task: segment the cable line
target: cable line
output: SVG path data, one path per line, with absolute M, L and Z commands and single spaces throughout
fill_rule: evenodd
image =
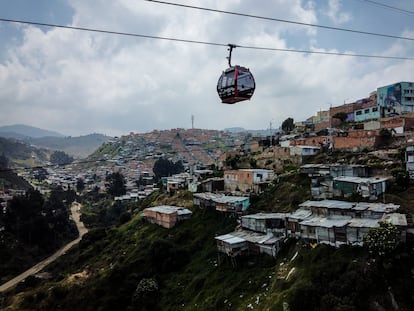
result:
M 410 37 L 405 37 L 394 35 L 385 34 L 370 32 L 362 31 L 353 29 L 334 27 L 330 26 L 307 23 L 295 21 L 276 18 L 267 17 L 242 13 L 228 11 L 195 6 L 188 5 L 163 1 L 153 0 L 143 0 L 145 1 L 174 6 L 206 11 L 225 14 L 233 15 L 252 18 L 266 20 L 287 23 L 304 26 L 321 28 L 324 29 L 347 32 L 361 34 L 389 38 L 407 40 L 414 41 L 414 38 Z
M 221 43 L 187 39 L 140 34 L 114 31 L 90 28 L 47 23 L 30 21 L 0 18 L 0 22 L 6 22 L 24 24 L 50 27 L 74 30 L 108 34 L 143 38 L 150 39 L 165 40 L 169 41 L 186 43 L 228 47 L 229 43 Z M 240 48 L 259 50 L 275 51 L 284 52 L 327 55 L 372 58 L 382 59 L 405 60 L 413 61 L 414 57 L 385 56 L 381 55 L 374 55 L 350 53 L 331 52 L 327 52 L 307 50 L 276 48 L 255 46 L 239 45 L 235 45 Z M 149 1 L 151 0 L 144 0 Z
M 366 0 L 360 0 L 358 1 L 365 2 L 366 2 L 370 4 L 386 8 L 398 11 L 403 13 L 414 14 L 414 11 L 407 10 L 392 6 L 382 3 L 376 1 Z

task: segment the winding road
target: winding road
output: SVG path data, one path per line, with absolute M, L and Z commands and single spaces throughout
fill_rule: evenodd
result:
M 88 230 L 80 220 L 80 203 L 74 202 L 71 207 L 71 211 L 72 217 L 76 225 L 79 232 L 78 238 L 70 242 L 61 248 L 49 257 L 45 259 L 29 269 L 12 279 L 5 283 L 0 286 L 0 292 L 5 291 L 22 281 L 29 276 L 35 274 L 39 272 L 43 269 L 49 264 L 54 261 L 62 255 L 66 253 L 71 247 L 80 242 L 82 236 L 88 232 Z

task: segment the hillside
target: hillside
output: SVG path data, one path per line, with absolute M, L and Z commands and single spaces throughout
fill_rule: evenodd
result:
M 0 126 L 0 138 L 7 138 L 19 141 L 26 144 L 35 146 L 40 149 L 45 149 L 62 151 L 76 158 L 85 158 L 93 152 L 104 143 L 112 138 L 105 135 L 95 133 L 77 137 L 65 136 L 59 133 L 35 127 L 24 125 L 11 125 L 9 126 Z
M 44 165 L 48 159 L 50 155 L 50 151 L 34 147 L 28 144 L 18 140 L 0 137 L 0 155 L 3 155 L 7 157 L 10 163 L 9 166 L 12 167 L 16 165 L 19 166 L 24 166 L 31 167 L 40 165 Z
M 0 126 L 0 136 L 3 137 L 22 139 L 31 137 L 32 138 L 49 137 L 47 136 L 54 137 L 63 137 L 64 135 L 54 131 L 45 130 L 40 128 L 19 124 L 15 124 L 17 125 Z
M 77 158 L 85 158 L 92 153 L 103 144 L 112 138 L 101 134 L 90 134 L 85 136 L 73 137 L 49 137 L 31 138 L 27 138 L 26 141 L 35 146 L 42 148 L 46 148 L 52 150 L 56 150 L 63 151 L 68 154 Z
M 31 284 L 23 284 L 3 298 L 3 310 L 29 310 L 35 305 L 38 310 L 265 310 L 376 310 L 410 310 L 414 302 L 412 297 L 414 263 L 412 247 L 402 245 L 392 256 L 383 260 L 374 260 L 364 248 L 344 246 L 338 249 L 332 247 L 320 245 L 313 249 L 302 245 L 298 239 L 287 240 L 284 249 L 276 259 L 265 255 L 244 257 L 232 261 L 216 251 L 214 237 L 232 231 L 237 225 L 234 219 L 224 217 L 213 210 L 193 208 L 190 193 L 181 192 L 173 196 L 159 193 L 131 208 L 141 210 L 149 205 L 176 204 L 192 208 L 193 213 L 192 218 L 168 230 L 143 221 L 138 211 L 127 223 L 111 227 L 97 227 L 85 236 L 79 245 L 47 269 L 51 278 L 47 280 L 34 279 Z M 252 209 L 256 211 L 263 210 L 279 211 L 287 209 L 285 203 L 287 191 L 293 197 L 299 197 L 307 180 L 297 175 L 290 175 L 271 187 L 253 203 Z M 386 201 L 398 198 L 406 213 L 414 213 L 414 186 L 408 190 L 387 196 Z M 103 205 L 90 202 L 90 206 L 102 211 Z M 116 204 L 104 209 L 119 209 Z M 16 295 L 24 289 L 25 295 Z M 89 206 L 85 200 L 84 205 Z
M 33 187 L 24 179 L 16 174 L 14 171 L 6 169 L 0 168 L 0 189 L 12 189 L 27 190 L 31 188 Z

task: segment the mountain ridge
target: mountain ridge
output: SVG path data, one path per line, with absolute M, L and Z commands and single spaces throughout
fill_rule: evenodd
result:
M 20 139 L 28 137 L 36 138 L 52 136 L 53 137 L 64 137 L 64 135 L 55 131 L 52 131 L 22 124 L 15 124 L 13 125 L 0 126 L 0 136 L 8 138 L 13 138 Z

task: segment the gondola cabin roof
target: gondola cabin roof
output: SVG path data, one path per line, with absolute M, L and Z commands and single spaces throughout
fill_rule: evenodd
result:
M 255 89 L 255 82 L 254 78 L 249 69 L 238 65 L 229 68 L 224 71 L 220 77 L 217 84 L 217 91 L 223 103 L 228 104 L 233 104 L 241 101 L 248 100 L 252 97 Z

